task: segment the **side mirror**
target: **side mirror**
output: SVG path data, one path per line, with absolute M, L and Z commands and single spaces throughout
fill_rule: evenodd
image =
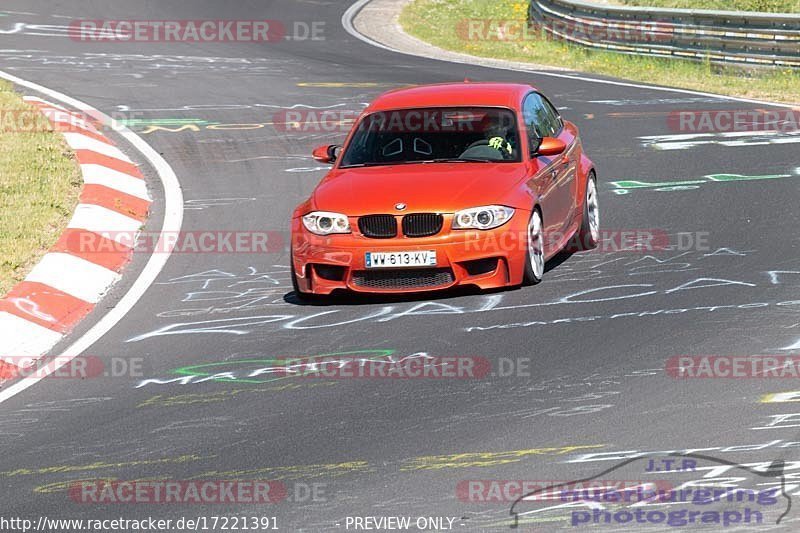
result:
M 546 156 L 554 156 L 563 153 L 567 147 L 565 142 L 555 137 L 543 137 L 536 151 L 537 155 Z
M 337 145 L 324 145 L 315 148 L 312 152 L 312 157 L 317 161 L 323 163 L 332 163 L 336 161 L 338 155 L 337 151 L 342 147 Z

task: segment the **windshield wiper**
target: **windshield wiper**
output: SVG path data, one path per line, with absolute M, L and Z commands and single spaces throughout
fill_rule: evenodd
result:
M 494 160 L 482 158 L 442 158 L 438 159 L 434 159 L 430 160 L 419 161 L 419 163 L 441 163 L 464 162 L 493 162 Z
M 359 167 L 382 166 L 396 165 L 419 164 L 444 163 L 475 162 L 484 162 L 488 163 L 493 162 L 497 162 L 496 160 L 483 158 L 438 158 L 438 159 L 406 161 L 382 162 L 370 162 L 354 164 L 340 167 L 341 168 L 354 168 Z
M 353 168 L 360 167 L 381 166 L 385 166 L 397 164 L 403 162 L 367 162 L 365 163 L 361 163 L 342 166 L 339 168 Z

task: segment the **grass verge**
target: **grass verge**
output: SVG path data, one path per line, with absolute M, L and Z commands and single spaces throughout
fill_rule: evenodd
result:
M 735 11 L 751 11 L 777 13 L 800 13 L 800 0 L 616 0 L 612 2 L 633 6 L 687 9 L 724 10 Z
M 749 98 L 794 103 L 800 102 L 800 69 L 747 68 L 717 65 L 708 62 L 644 57 L 592 50 L 544 39 L 532 32 L 523 39 L 511 40 L 467 39 L 461 30 L 469 18 L 494 21 L 518 21 L 523 24 L 527 19 L 528 2 L 519 0 L 414 0 L 405 7 L 400 16 L 400 23 L 407 33 L 444 49 L 466 53 L 477 56 L 535 63 L 654 84 Z
M 0 212 L 0 296 L 5 295 L 12 286 L 22 279 L 48 249 L 56 242 L 75 209 L 81 182 L 79 167 L 60 133 L 51 131 L 21 132 L 17 126 L 21 123 L 19 112 L 31 109 L 7 82 L 0 82 L 0 171 L 0 197 L 2 201 Z

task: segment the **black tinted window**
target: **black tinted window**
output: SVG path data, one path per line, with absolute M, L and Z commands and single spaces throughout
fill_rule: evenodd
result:
M 523 113 L 525 124 L 532 141 L 536 139 L 531 136 L 539 138 L 553 136 L 557 135 L 561 128 L 560 120 L 552 105 L 548 102 L 540 95 L 535 92 L 526 97 L 523 107 Z
M 545 98 L 541 98 L 544 104 L 548 114 L 551 123 L 553 128 L 553 135 L 557 135 L 560 131 L 562 127 L 562 122 L 559 114 L 555 108 L 550 101 Z

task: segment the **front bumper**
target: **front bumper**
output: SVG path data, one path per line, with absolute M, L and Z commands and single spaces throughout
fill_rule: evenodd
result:
M 401 293 L 440 290 L 461 285 L 471 285 L 486 289 L 517 285 L 521 284 L 527 244 L 527 228 L 530 212 L 518 209 L 512 219 L 501 227 L 490 230 L 451 230 L 452 216 L 446 215 L 442 231 L 433 237 L 411 238 L 400 235 L 390 239 L 366 238 L 358 232 L 356 217 L 350 219 L 354 233 L 319 236 L 307 231 L 298 217 L 292 220 L 292 264 L 300 291 L 317 294 L 327 294 L 340 289 L 370 293 Z M 366 268 L 366 252 L 399 252 L 436 250 L 437 265 L 428 267 Z

